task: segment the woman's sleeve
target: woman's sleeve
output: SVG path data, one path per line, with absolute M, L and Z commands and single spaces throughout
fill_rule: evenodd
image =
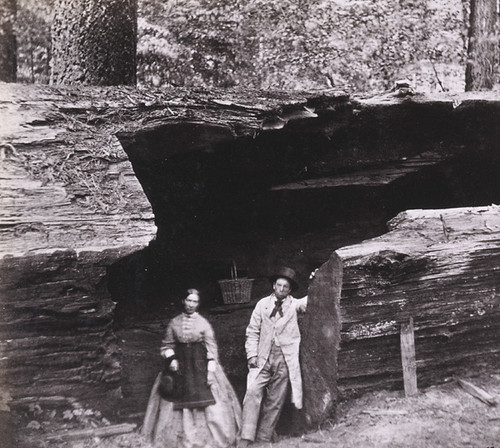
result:
M 169 358 L 176 355 L 174 350 L 175 344 L 175 338 L 173 324 L 173 318 L 167 326 L 160 350 L 161 356 L 165 358 Z
M 208 321 L 205 321 L 204 329 L 203 334 L 203 338 L 207 351 L 207 360 L 214 360 L 218 361 L 218 349 L 217 344 L 215 339 L 215 335 L 212 327 Z

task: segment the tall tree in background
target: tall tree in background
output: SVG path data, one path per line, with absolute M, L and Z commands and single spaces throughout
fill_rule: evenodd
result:
M 56 0 L 54 21 L 52 31 L 52 56 L 51 83 L 56 84 L 114 85 L 135 85 L 136 81 L 137 12 L 137 0 Z
M 496 32 L 497 10 L 497 0 L 470 0 L 470 20 L 468 38 L 468 55 L 466 67 L 466 74 L 465 91 L 484 90 L 492 90 L 494 83 L 495 66 L 498 58 L 499 42 Z
M 16 0 L 0 0 L 0 81 L 9 82 L 15 82 L 16 80 L 17 57 L 16 46 L 16 40 L 14 30 L 14 24 L 17 9 Z

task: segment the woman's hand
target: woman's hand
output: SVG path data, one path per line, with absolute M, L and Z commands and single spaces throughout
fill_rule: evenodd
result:
M 177 372 L 179 368 L 179 364 L 177 360 L 175 359 L 173 360 L 172 360 L 170 364 L 169 369 L 174 372 Z
M 216 364 L 214 360 L 209 360 L 207 364 L 207 384 L 210 386 L 215 383 L 215 376 Z

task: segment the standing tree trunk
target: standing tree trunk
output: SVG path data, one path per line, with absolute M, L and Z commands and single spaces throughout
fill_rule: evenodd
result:
M 465 91 L 488 90 L 492 90 L 494 83 L 494 69 L 498 56 L 498 49 L 499 43 L 495 33 L 496 25 L 496 0 L 471 0 L 470 5 L 470 18 L 468 38 L 468 55 L 466 69 L 466 82 Z
M 136 81 L 137 4 L 137 0 L 55 0 L 55 16 L 52 33 L 52 47 L 53 51 L 52 60 L 51 83 L 56 84 L 113 85 L 135 85 Z
M 0 81 L 9 82 L 15 82 L 16 80 L 17 59 L 16 42 L 13 25 L 16 17 L 17 8 L 16 5 L 16 0 L 0 0 Z

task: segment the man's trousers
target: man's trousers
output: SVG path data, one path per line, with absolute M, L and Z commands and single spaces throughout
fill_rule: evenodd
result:
M 262 442 L 266 442 L 270 441 L 284 405 L 287 393 L 289 380 L 289 374 L 287 365 L 280 347 L 273 344 L 271 350 L 268 360 L 255 379 L 249 386 L 244 399 L 243 406 L 241 438 L 253 441 Z M 267 386 L 267 390 L 264 397 L 264 392 Z

